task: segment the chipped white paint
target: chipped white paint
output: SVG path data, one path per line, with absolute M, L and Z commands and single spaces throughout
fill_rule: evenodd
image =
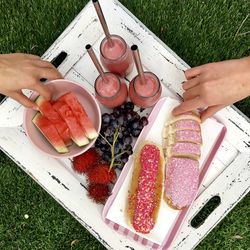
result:
M 28 174 L 36 181 L 98 239 L 107 249 L 145 249 L 146 247 L 126 238 L 108 227 L 101 219 L 102 206 L 96 205 L 87 196 L 85 187 L 86 183 L 84 177 L 77 174 L 72 171 L 70 159 L 60 160 L 50 158 L 37 151 L 30 143 L 21 125 L 22 123 L 23 108 L 11 99 L 7 99 L 0 106 L 0 148 L 7 154 Z M 216 117 L 226 125 L 228 131 L 226 137 L 211 166 L 212 170 L 206 177 L 199 195 L 194 204 L 178 236 L 173 245 L 174 249 L 193 249 L 208 233 L 237 203 L 249 191 L 250 181 L 249 165 L 250 161 L 250 126 L 249 119 L 232 106 L 219 112 Z M 122 5 L 115 0 L 100 0 L 104 13 L 110 13 L 106 16 L 111 32 L 123 36 L 129 44 L 138 44 L 145 69 L 152 71 L 158 76 L 163 85 L 163 95 L 173 96 L 182 95 L 181 83 L 184 79 L 183 71 L 189 66 L 152 33 Z M 98 54 L 98 47 L 103 35 L 100 25 L 97 20 L 93 6 L 90 2 L 80 13 L 46 52 L 42 58 L 50 61 L 62 51 L 66 51 L 68 56 L 58 69 L 68 79 L 81 83 L 93 93 L 93 84 L 97 73 L 85 50 L 85 45 L 91 42 Z M 220 195 L 222 202 L 199 229 L 195 229 L 190 226 L 190 220 L 213 195 Z M 135 70 L 126 78 L 130 80 L 135 74 Z

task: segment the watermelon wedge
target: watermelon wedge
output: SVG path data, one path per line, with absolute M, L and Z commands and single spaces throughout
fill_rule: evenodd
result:
M 37 112 L 37 113 L 32 120 L 32 121 L 35 125 L 41 132 L 49 142 L 55 149 L 58 152 L 62 154 L 65 153 L 69 152 L 64 142 L 60 136 L 56 128 L 49 119 L 48 119 L 39 112 Z
M 61 117 L 66 123 L 69 128 L 72 140 L 79 146 L 83 146 L 89 143 L 89 141 L 84 132 L 73 113 L 69 106 L 64 102 L 62 101 L 57 101 L 53 104 L 53 108 L 58 112 Z
M 70 131 L 66 123 L 65 122 L 55 110 L 53 109 L 52 104 L 41 96 L 37 96 L 39 97 L 35 100 L 35 102 L 38 106 L 40 111 L 45 117 L 51 121 L 51 122 L 56 128 L 60 136 L 63 140 L 65 142 L 66 146 L 68 146 L 72 144 L 71 138 Z
M 76 96 L 71 92 L 68 92 L 59 98 L 58 100 L 63 101 L 70 107 L 74 115 L 77 119 L 79 123 L 84 131 L 86 136 L 91 140 L 98 137 L 98 134 L 92 122 L 89 118 L 85 110 L 78 100 Z

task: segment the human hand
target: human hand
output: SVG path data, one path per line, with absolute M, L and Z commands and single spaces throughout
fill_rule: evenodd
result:
M 57 70 L 52 64 L 47 61 L 42 60 L 39 56 L 32 55 L 28 54 L 16 53 L 14 54 L 4 54 L 0 55 L 0 93 L 1 93 L 14 99 L 23 105 L 27 107 L 37 109 L 36 104 L 34 103 L 22 93 L 22 89 L 28 89 L 33 90 L 37 92 L 45 98 L 50 100 L 51 96 L 50 91 L 47 86 L 43 85 L 39 79 L 45 78 L 51 80 L 55 79 L 62 78 L 61 74 Z
M 184 101 L 173 110 L 173 115 L 178 115 L 182 113 L 200 108 L 203 109 L 201 116 L 202 121 L 210 117 L 218 111 L 226 106 L 250 96 L 250 57 L 245 57 L 245 58 L 212 63 L 211 63 L 188 69 L 185 73 L 187 80 L 183 85 L 184 92 L 183 97 Z

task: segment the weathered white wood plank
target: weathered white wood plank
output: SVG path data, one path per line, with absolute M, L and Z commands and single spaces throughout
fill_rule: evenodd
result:
M 60 71 L 64 76 L 68 70 L 70 70 L 73 65 L 82 57 L 85 52 L 85 45 L 89 43 L 93 44 L 97 40 L 102 36 L 103 32 L 96 15 L 94 15 L 94 11 L 91 1 L 85 7 L 76 17 L 72 22 L 58 38 L 43 55 L 43 59 L 51 61 L 55 57 L 62 51 L 69 53 L 67 57 L 60 67 Z
M 225 166 L 227 166 L 235 159 L 239 152 L 227 139 L 224 139 L 223 143 L 221 145 L 216 154 L 216 159 L 217 159 L 222 162 Z
M 226 139 L 235 147 L 241 152 L 250 153 L 250 119 L 248 118 L 240 111 L 235 107 L 234 106 L 230 106 L 223 109 L 216 114 L 216 116 L 227 128 L 227 132 Z
M 228 165 L 224 165 L 217 157 L 215 158 L 214 158 L 212 162 L 210 167 L 209 168 L 207 173 L 201 186 L 199 192 L 199 196 L 217 177 L 227 166 Z

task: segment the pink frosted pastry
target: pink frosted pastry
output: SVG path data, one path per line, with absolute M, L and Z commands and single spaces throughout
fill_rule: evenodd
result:
M 202 144 L 202 140 L 201 133 L 200 131 L 186 130 L 180 130 L 170 135 L 169 136 L 169 140 L 170 144 L 172 144 L 178 142 L 190 142 L 198 144 Z
M 147 142 L 142 148 L 139 152 L 135 159 L 134 164 L 134 168 L 128 199 L 127 213 L 129 222 L 137 232 L 145 234 L 149 233 L 153 228 L 155 224 L 159 208 L 162 193 L 163 173 L 163 161 L 162 153 L 158 146 L 152 143 Z
M 180 120 L 176 121 L 173 125 L 172 123 L 171 125 L 173 131 L 183 130 L 187 130 L 200 131 L 200 123 L 195 120 L 188 119 L 186 120 Z
M 163 133 L 163 138 L 166 138 L 171 134 L 175 133 L 176 131 L 185 130 L 200 131 L 200 123 L 195 120 L 188 119 L 186 120 L 179 120 L 174 123 L 165 125 Z
M 199 180 L 199 165 L 198 161 L 186 158 L 169 158 L 166 168 L 165 191 L 165 200 L 172 208 L 177 209 L 181 209 L 190 205 L 194 199 L 196 195 L 198 190 Z
M 180 120 L 194 120 L 198 122 L 199 123 L 201 123 L 201 120 L 199 114 L 195 112 L 186 112 L 186 113 L 176 116 L 172 117 L 166 124 L 167 125 L 172 124 Z
M 198 160 L 197 159 L 200 157 L 201 152 L 200 147 L 200 145 L 198 144 L 187 142 L 178 142 L 176 143 L 170 147 L 167 148 L 167 154 L 166 154 L 168 158 L 173 157 L 185 157 Z

